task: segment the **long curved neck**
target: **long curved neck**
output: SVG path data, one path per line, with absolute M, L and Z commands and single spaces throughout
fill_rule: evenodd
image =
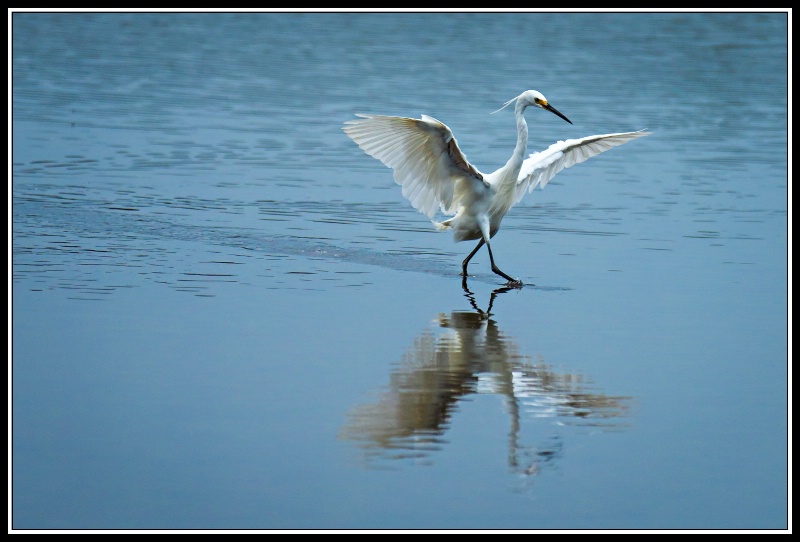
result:
M 528 127 L 523 113 L 529 104 L 518 99 L 515 105 L 515 114 L 517 129 L 517 142 L 512 155 L 506 164 L 493 175 L 492 182 L 495 192 L 495 197 L 492 203 L 490 211 L 499 221 L 515 202 L 514 196 L 517 186 L 517 180 L 527 150 L 528 134 Z
M 521 100 L 517 100 L 515 107 L 515 114 L 517 129 L 517 142 L 513 154 L 506 165 L 514 174 L 514 179 L 518 173 L 526 154 L 528 139 L 528 127 L 524 115 L 525 110 L 529 105 Z

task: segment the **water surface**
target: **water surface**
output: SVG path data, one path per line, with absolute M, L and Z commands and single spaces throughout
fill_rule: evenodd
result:
M 237 13 L 14 13 L 12 17 L 13 421 L 13 529 L 788 529 L 788 288 L 787 15 L 783 13 Z M 488 114 L 526 88 L 538 89 L 576 124 L 530 110 L 531 152 L 560 139 L 646 128 L 654 133 L 559 174 L 545 189 L 529 195 L 507 216 L 492 248 L 501 268 L 526 282 L 523 289 L 506 289 L 482 252 L 473 259 L 466 284 L 457 273 L 472 243 L 455 244 L 404 200 L 388 169 L 359 150 L 340 129 L 356 112 L 436 117 L 450 126 L 471 162 L 485 172 L 504 164 L 514 147 L 513 113 Z

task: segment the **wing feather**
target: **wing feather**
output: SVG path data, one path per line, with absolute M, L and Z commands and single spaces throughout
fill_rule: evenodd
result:
M 432 218 L 439 209 L 448 214 L 453 214 L 457 211 L 461 194 L 456 188 L 458 179 L 469 179 L 468 187 L 473 183 L 483 183 L 483 176 L 465 157 L 451 131 L 447 126 L 434 118 L 424 115 L 419 119 L 372 115 L 358 115 L 359 119 L 344 122 L 343 130 L 364 151 L 394 170 L 395 181 L 402 187 L 402 193 L 418 211 Z
M 517 181 L 515 203 L 522 199 L 524 195 L 537 187 L 544 188 L 551 179 L 562 170 L 583 162 L 592 157 L 637 138 L 651 134 L 645 131 L 604 134 L 556 142 L 544 151 L 533 153 L 523 162 Z

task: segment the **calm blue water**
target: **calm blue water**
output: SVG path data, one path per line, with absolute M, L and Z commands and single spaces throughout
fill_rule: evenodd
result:
M 236 14 L 13 13 L 12 520 L 17 529 L 788 529 L 788 19 L 785 13 Z M 457 273 L 473 243 L 455 244 L 405 202 L 388 169 L 359 150 L 340 129 L 356 112 L 435 117 L 450 125 L 470 161 L 486 172 L 505 163 L 516 141 L 512 112 L 490 113 L 528 87 L 542 91 L 575 125 L 529 110 L 531 152 L 562 138 L 646 128 L 654 133 L 566 171 L 511 210 L 492 246 L 499 266 L 528 285 L 511 291 L 490 271 L 485 250 L 475 257 L 466 286 Z

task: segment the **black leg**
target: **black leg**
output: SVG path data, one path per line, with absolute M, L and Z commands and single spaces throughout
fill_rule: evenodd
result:
M 520 285 L 523 283 L 519 280 L 513 278 L 502 271 L 496 266 L 493 257 L 490 245 L 487 242 L 487 248 L 489 252 L 491 267 L 493 272 L 501 276 L 506 279 L 510 283 L 516 285 Z
M 468 274 L 467 271 L 467 267 L 469 262 L 472 258 L 484 244 L 485 242 L 483 238 L 481 238 L 478 244 L 464 260 L 462 263 L 462 276 L 467 278 Z

